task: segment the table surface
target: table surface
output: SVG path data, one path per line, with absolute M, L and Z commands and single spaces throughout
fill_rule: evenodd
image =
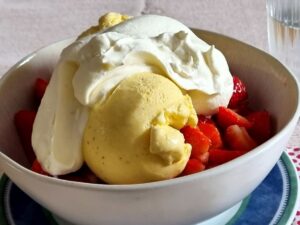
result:
M 77 36 L 80 32 L 91 25 L 96 23 L 100 15 L 110 11 L 119 12 L 134 16 L 144 14 L 157 14 L 169 16 L 179 20 L 190 27 L 208 30 L 228 35 L 266 51 L 268 50 L 267 43 L 267 19 L 265 1 L 261 0 L 184 0 L 111 0 L 107 1 L 93 0 L 78 1 L 74 0 L 63 1 L 57 0 L 46 1 L 36 0 L 0 0 L 0 41 L 1 45 L 0 50 L 0 77 L 14 64 L 22 58 L 37 49 L 56 41 L 71 37 Z M 288 143 L 289 148 L 296 148 L 300 146 L 300 124 L 299 122 L 293 134 Z

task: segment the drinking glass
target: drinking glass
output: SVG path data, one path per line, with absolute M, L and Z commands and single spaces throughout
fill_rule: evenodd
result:
M 283 63 L 295 74 L 300 82 L 300 0 L 267 0 L 267 14 L 268 40 L 269 52 Z

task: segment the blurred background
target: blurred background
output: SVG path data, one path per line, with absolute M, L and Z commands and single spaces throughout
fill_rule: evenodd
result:
M 41 47 L 63 39 L 76 36 L 92 24 L 96 24 L 99 16 L 107 12 L 112 11 L 119 12 L 135 16 L 143 14 L 157 14 L 169 16 L 179 20 L 190 27 L 209 30 L 231 36 L 260 48 L 267 49 L 267 37 L 266 12 L 265 1 L 259 0 L 187 0 L 183 1 L 179 0 L 89 0 L 82 1 L 70 0 L 63 1 L 57 0 L 46 1 L 40 0 L 0 0 L 0 41 L 1 45 L 0 50 L 0 75 L 4 74 L 10 67 L 26 55 Z

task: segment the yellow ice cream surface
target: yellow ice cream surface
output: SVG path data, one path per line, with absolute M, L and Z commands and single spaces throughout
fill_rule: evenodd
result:
M 98 21 L 98 25 L 94 26 L 91 27 L 79 35 L 78 39 L 93 34 L 102 30 L 118 24 L 132 17 L 129 17 L 131 16 L 120 14 L 121 13 L 110 12 L 100 17 Z
M 171 81 L 163 76 L 151 73 L 140 73 L 130 76 L 121 82 L 107 99 L 104 103 L 97 103 L 91 109 L 83 140 L 83 153 L 85 161 L 94 173 L 104 181 L 111 184 L 122 184 L 143 183 L 173 178 L 181 173 L 185 166 L 190 156 L 191 146 L 184 143 L 184 138 L 179 129 L 186 125 L 196 126 L 197 120 L 197 116 L 192 104 L 191 98 L 187 95 Z

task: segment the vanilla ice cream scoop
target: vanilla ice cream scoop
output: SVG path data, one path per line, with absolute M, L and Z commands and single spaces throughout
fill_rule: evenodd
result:
M 123 80 L 103 104 L 96 103 L 91 109 L 86 129 L 84 133 L 83 146 L 84 159 L 93 172 L 106 182 L 112 184 L 120 184 L 141 183 L 169 179 L 174 177 L 181 173 L 185 166 L 190 156 L 191 148 L 190 144 L 185 144 L 184 138 L 179 129 L 186 125 L 196 126 L 197 120 L 197 116 L 192 104 L 190 97 L 182 92 L 173 82 L 163 76 L 150 73 L 139 73 L 131 76 Z

